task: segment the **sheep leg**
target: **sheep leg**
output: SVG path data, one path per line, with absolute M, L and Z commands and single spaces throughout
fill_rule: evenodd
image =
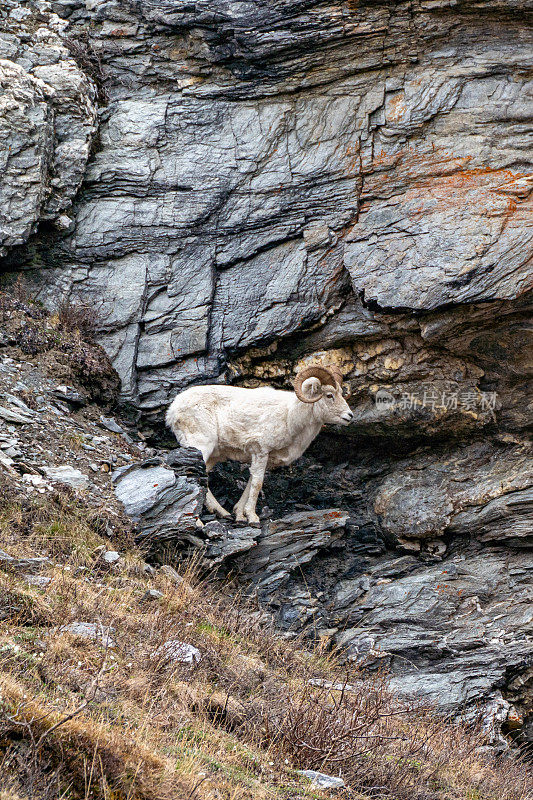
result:
M 259 454 L 252 456 L 250 471 L 250 487 L 244 509 L 244 513 L 250 524 L 255 525 L 259 525 L 260 521 L 256 511 L 256 503 L 263 484 L 264 477 L 268 461 L 268 454 Z
M 231 518 L 231 514 L 218 502 L 212 493 L 208 486 L 205 500 L 205 504 L 209 512 L 224 518 Z M 217 463 L 210 458 L 211 452 L 206 446 L 205 451 L 200 447 L 206 466 L 206 472 L 208 476 L 213 467 Z
M 252 480 L 251 475 L 244 490 L 239 500 L 235 505 L 233 509 L 235 516 L 236 522 L 247 522 L 246 518 L 244 514 L 244 508 L 248 499 Z
M 231 518 L 231 513 L 226 510 L 221 505 L 216 499 L 209 488 L 208 488 L 205 501 L 205 504 L 209 512 L 217 515 L 223 518 Z

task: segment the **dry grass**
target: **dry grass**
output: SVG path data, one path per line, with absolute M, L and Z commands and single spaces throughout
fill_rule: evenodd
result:
M 104 106 L 107 102 L 106 79 L 100 57 L 92 46 L 88 31 L 80 31 L 77 36 L 67 36 L 63 38 L 63 42 L 69 51 L 71 55 L 85 75 L 91 78 L 96 88 L 98 102 Z
M 118 547 L 133 552 L 133 533 L 131 521 L 125 514 L 117 512 L 103 504 L 99 506 L 90 502 L 91 498 L 78 494 L 65 484 L 42 496 L 25 497 L 15 490 L 5 489 L 0 500 L 0 538 L 6 543 L 17 547 L 18 551 L 31 556 L 34 550 L 45 546 L 47 555 L 60 555 L 70 559 L 78 549 L 90 550 L 92 545 L 100 545 L 105 541 L 102 537 L 112 536 Z
M 87 342 L 93 342 L 97 332 L 99 321 L 98 311 L 95 307 L 84 303 L 75 303 L 70 300 L 65 300 L 60 305 L 57 312 L 58 328 L 67 333 L 77 333 Z
M 32 299 L 30 286 L 22 280 L 18 280 L 9 292 L 0 290 L 0 324 L 8 342 L 17 357 L 30 360 L 38 355 L 40 364 L 46 364 L 48 373 L 68 382 L 77 382 L 82 386 L 90 398 L 100 403 L 111 404 L 115 402 L 119 389 L 120 381 L 106 353 L 94 341 L 98 325 L 98 312 L 85 304 L 67 301 L 61 305 L 56 314 L 51 315 L 38 303 Z
M 5 499 L 0 526 L 0 546 L 14 555 L 49 555 L 53 564 L 44 572 L 53 580 L 45 590 L 28 584 L 20 573 L 0 572 L 0 800 L 71 798 L 228 800 L 327 797 L 295 772 L 297 768 L 311 768 L 343 776 L 347 784 L 346 797 L 411 800 L 524 800 L 531 797 L 531 775 L 517 759 L 496 759 L 483 753 L 480 733 L 437 719 L 428 709 L 402 704 L 390 694 L 382 678 L 366 679 L 353 667 L 345 668 L 330 654 L 306 652 L 298 643 L 281 640 L 243 600 L 221 596 L 214 586 L 197 581 L 192 572 L 176 587 L 161 571 L 151 578 L 143 572 L 142 561 L 123 531 L 117 547 L 124 555 L 118 567 L 105 566 L 98 557 L 104 527 L 92 511 L 71 497 L 52 497 L 22 514 L 20 503 Z M 115 647 L 60 630 L 72 621 L 93 622 L 110 631 Z M 194 645 L 203 654 L 199 663 L 187 664 L 170 660 L 159 648 L 174 639 Z M 155 601 L 145 598 L 147 588 L 157 589 L 164 595 Z M 342 688 L 327 688 L 326 680 Z

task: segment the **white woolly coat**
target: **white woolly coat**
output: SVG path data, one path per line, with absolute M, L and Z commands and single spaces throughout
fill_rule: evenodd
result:
M 290 464 L 302 454 L 317 435 L 324 423 L 316 404 L 306 404 L 299 401 L 294 392 L 282 391 L 267 387 L 252 389 L 221 385 L 192 387 L 177 396 L 168 410 L 166 420 L 182 446 L 190 446 L 210 452 L 210 462 L 229 459 L 249 463 L 253 455 L 269 453 L 268 468 Z

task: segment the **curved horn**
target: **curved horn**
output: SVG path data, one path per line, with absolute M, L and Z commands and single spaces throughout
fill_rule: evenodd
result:
M 312 400 L 305 398 L 301 390 L 303 382 L 309 378 L 314 377 L 318 378 L 322 384 L 330 385 L 335 387 L 337 384 L 336 376 L 327 368 L 319 366 L 310 366 L 299 371 L 294 382 L 294 390 L 299 400 L 306 403 L 313 403 L 320 399 L 320 396 Z
M 338 385 L 342 387 L 344 379 L 343 373 L 338 366 L 329 366 L 328 369 L 334 377 Z

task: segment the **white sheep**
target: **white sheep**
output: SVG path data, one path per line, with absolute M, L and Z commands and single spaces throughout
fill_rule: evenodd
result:
M 208 474 L 216 463 L 233 459 L 250 465 L 250 476 L 246 487 L 234 510 L 237 521 L 256 525 L 260 523 L 256 511 L 256 504 L 263 482 L 266 468 L 288 465 L 301 456 L 318 434 L 324 424 L 349 424 L 354 417 L 342 393 L 342 373 L 335 367 L 310 366 L 299 371 L 294 383 L 294 392 L 277 390 L 269 387 L 251 389 L 222 385 L 207 385 L 188 388 L 174 399 L 167 412 L 166 423 L 173 431 L 180 445 L 195 448 L 201 451 Z M 226 518 L 232 516 L 218 502 L 208 488 L 205 504 L 210 512 Z

